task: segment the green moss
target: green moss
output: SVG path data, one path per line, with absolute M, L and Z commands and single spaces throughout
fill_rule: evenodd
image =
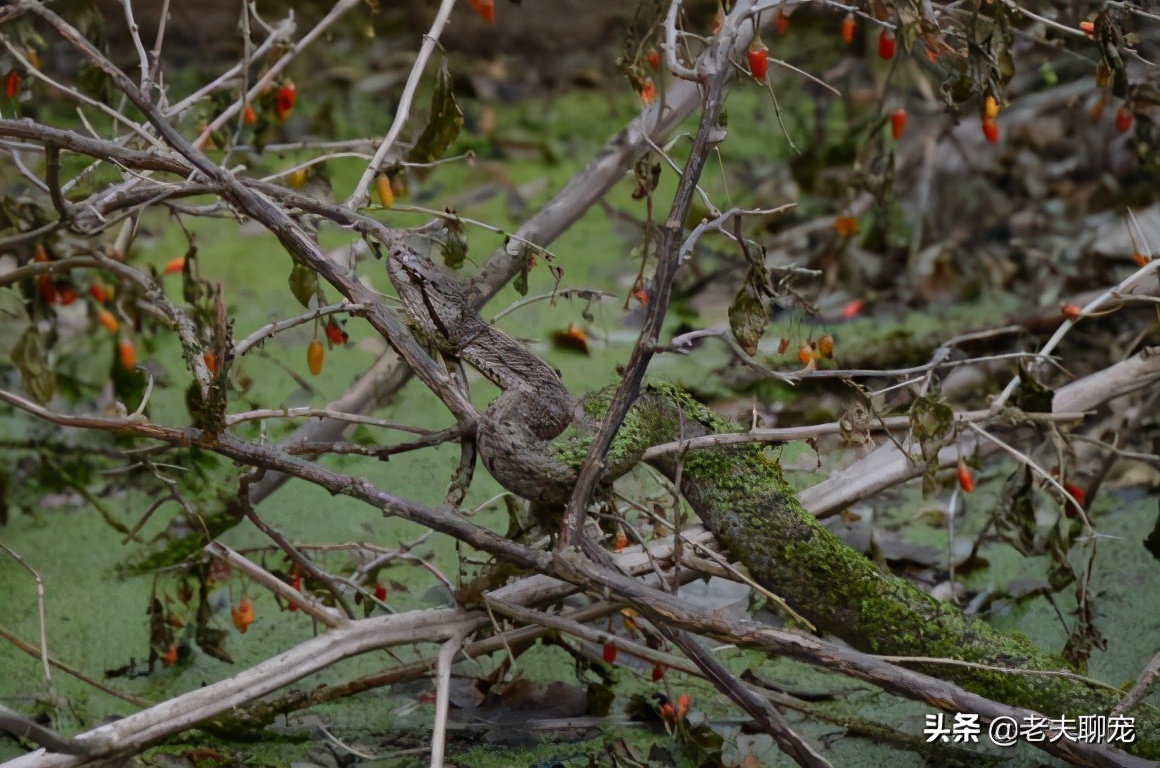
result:
M 939 657 L 995 666 L 1033 670 L 1067 669 L 1060 657 L 1044 652 L 1021 635 L 1005 635 L 979 619 L 965 616 L 955 606 L 939 602 L 906 580 L 884 573 L 863 555 L 846 546 L 802 506 L 776 463 L 757 446 L 730 446 L 691 451 L 682 457 L 667 456 L 655 464 L 672 479 L 680 462 L 681 490 L 714 535 L 759 583 L 783 597 L 789 605 L 824 631 L 830 632 L 862 650 L 878 654 Z M 928 664 L 915 669 L 951 681 L 988 698 L 1053 716 L 1108 713 L 1120 697 L 1067 678 L 1003 673 L 959 666 Z M 634 428 L 659 443 L 675 439 L 683 423 L 685 437 L 738 431 L 738 427 L 720 418 L 679 389 L 666 385 L 651 385 L 642 401 Z M 1136 717 L 1137 743 L 1132 747 L 1137 754 L 1153 757 L 1160 755 L 1160 714 L 1152 707 L 1139 707 L 1131 713 Z

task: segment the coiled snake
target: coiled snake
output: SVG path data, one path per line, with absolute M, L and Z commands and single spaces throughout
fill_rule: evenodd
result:
M 400 242 L 393 243 L 386 269 L 405 309 L 417 329 L 443 353 L 462 359 L 502 390 L 500 395 L 488 406 L 479 423 L 476 440 L 481 460 L 500 485 L 530 501 L 540 503 L 563 503 L 577 480 L 578 465 L 563 458 L 584 447 L 597 425 L 590 414 L 593 409 L 575 401 L 556 371 L 502 331 L 485 322 L 473 308 L 465 287 L 431 260 Z M 647 446 L 621 441 L 604 468 L 605 480 L 613 479 L 631 468 Z

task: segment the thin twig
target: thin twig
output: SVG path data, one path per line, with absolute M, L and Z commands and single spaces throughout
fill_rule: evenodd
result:
M 45 592 L 43 580 L 39 572 L 30 565 L 15 551 L 0 541 L 0 547 L 34 578 L 36 585 L 39 627 L 40 655 L 45 680 L 50 686 L 52 680 L 48 653 L 45 606 Z
M 450 699 L 451 665 L 462 648 L 464 640 L 471 630 L 470 628 L 463 628 L 449 637 L 443 644 L 439 652 L 436 669 L 436 691 L 435 716 L 432 739 L 430 764 L 432 768 L 443 768 L 446 743 L 446 729 L 448 718 Z
M 443 0 L 428 32 L 425 36 L 395 110 L 392 123 L 378 148 L 373 158 L 364 171 L 351 195 L 343 205 L 352 210 L 362 207 L 367 200 L 369 185 L 378 172 L 410 115 L 413 100 L 427 63 L 438 44 L 438 40 L 455 4 L 455 0 Z

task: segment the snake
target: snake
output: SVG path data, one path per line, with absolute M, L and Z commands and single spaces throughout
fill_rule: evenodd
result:
M 388 275 L 414 328 L 444 355 L 463 360 L 501 390 L 481 416 L 475 438 L 481 462 L 502 487 L 536 504 L 560 504 L 567 500 L 576 481 L 580 465 L 574 459 L 584 451 L 599 425 L 599 395 L 579 401 L 574 398 L 555 370 L 508 334 L 484 321 L 472 305 L 467 286 L 404 242 L 393 242 L 387 262 Z M 608 482 L 630 470 L 648 446 L 642 441 L 621 441 L 605 463 L 601 482 Z

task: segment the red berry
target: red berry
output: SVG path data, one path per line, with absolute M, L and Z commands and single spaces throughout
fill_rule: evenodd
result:
M 58 294 L 56 286 L 51 277 L 47 275 L 41 275 L 38 279 L 38 290 L 42 302 L 47 305 L 57 303 L 58 298 Z
M 1117 111 L 1115 123 L 1116 128 L 1119 132 L 1124 133 L 1130 129 L 1133 121 L 1133 116 L 1131 111 L 1126 107 L 1122 107 Z
M 957 476 L 958 482 L 964 493 L 971 493 L 973 489 L 973 477 L 965 462 L 960 458 L 958 465 Z
M 1063 488 L 1072 498 L 1066 500 L 1065 513 L 1068 518 L 1077 518 L 1082 510 L 1085 500 L 1085 492 L 1079 487 L 1070 483 L 1064 483 Z
M 1079 306 L 1069 303 L 1061 305 L 1061 312 L 1068 320 L 1077 321 L 1082 315 L 1082 310 Z
M 654 48 L 648 51 L 646 58 L 648 64 L 654 71 L 659 70 L 660 62 L 660 57 L 658 51 Z
M 993 119 L 984 119 L 982 122 L 982 128 L 984 136 L 989 143 L 996 144 L 999 140 L 999 133 L 997 125 Z
M 789 26 L 789 18 L 785 13 L 783 7 L 779 7 L 775 19 L 775 29 L 779 35 L 784 35 L 787 33 Z
M 765 45 L 759 41 L 755 41 L 750 47 L 747 54 L 748 58 L 749 67 L 753 77 L 759 81 L 763 81 L 766 77 L 768 69 L 768 50 Z
M 879 37 L 878 46 L 878 52 L 881 59 L 888 60 L 892 59 L 895 53 L 896 44 L 895 37 L 892 31 L 888 30 L 882 30 Z
M 5 76 L 5 94 L 7 98 L 11 99 L 16 97 L 19 93 L 20 77 L 19 70 L 13 69 Z
M 617 657 L 617 646 L 613 643 L 609 642 L 604 644 L 602 651 L 602 657 L 604 662 L 610 664 L 614 663 Z
M 665 669 L 662 665 L 656 663 L 652 669 L 651 676 L 652 682 L 658 682 L 664 677 Z
M 385 601 L 387 597 L 387 591 L 385 587 L 380 584 L 376 584 L 373 593 L 375 598 L 380 601 Z
M 899 108 L 892 113 L 890 118 L 892 130 L 892 134 L 895 141 L 899 140 L 905 129 L 907 118 L 907 114 L 905 109 Z
M 288 80 L 276 90 L 275 101 L 275 116 L 279 122 L 285 121 L 292 113 L 296 98 L 296 88 L 293 82 Z
M 349 336 L 336 321 L 331 318 L 324 327 L 324 331 L 329 344 L 333 347 L 335 345 L 341 346 L 347 342 Z
M 494 0 L 468 0 L 470 6 L 482 20 L 489 24 L 494 22 L 495 14 L 495 7 Z
M 97 283 L 90 284 L 88 291 L 89 295 L 93 297 L 97 302 L 102 303 L 106 302 L 108 299 L 108 295 L 103 286 Z

